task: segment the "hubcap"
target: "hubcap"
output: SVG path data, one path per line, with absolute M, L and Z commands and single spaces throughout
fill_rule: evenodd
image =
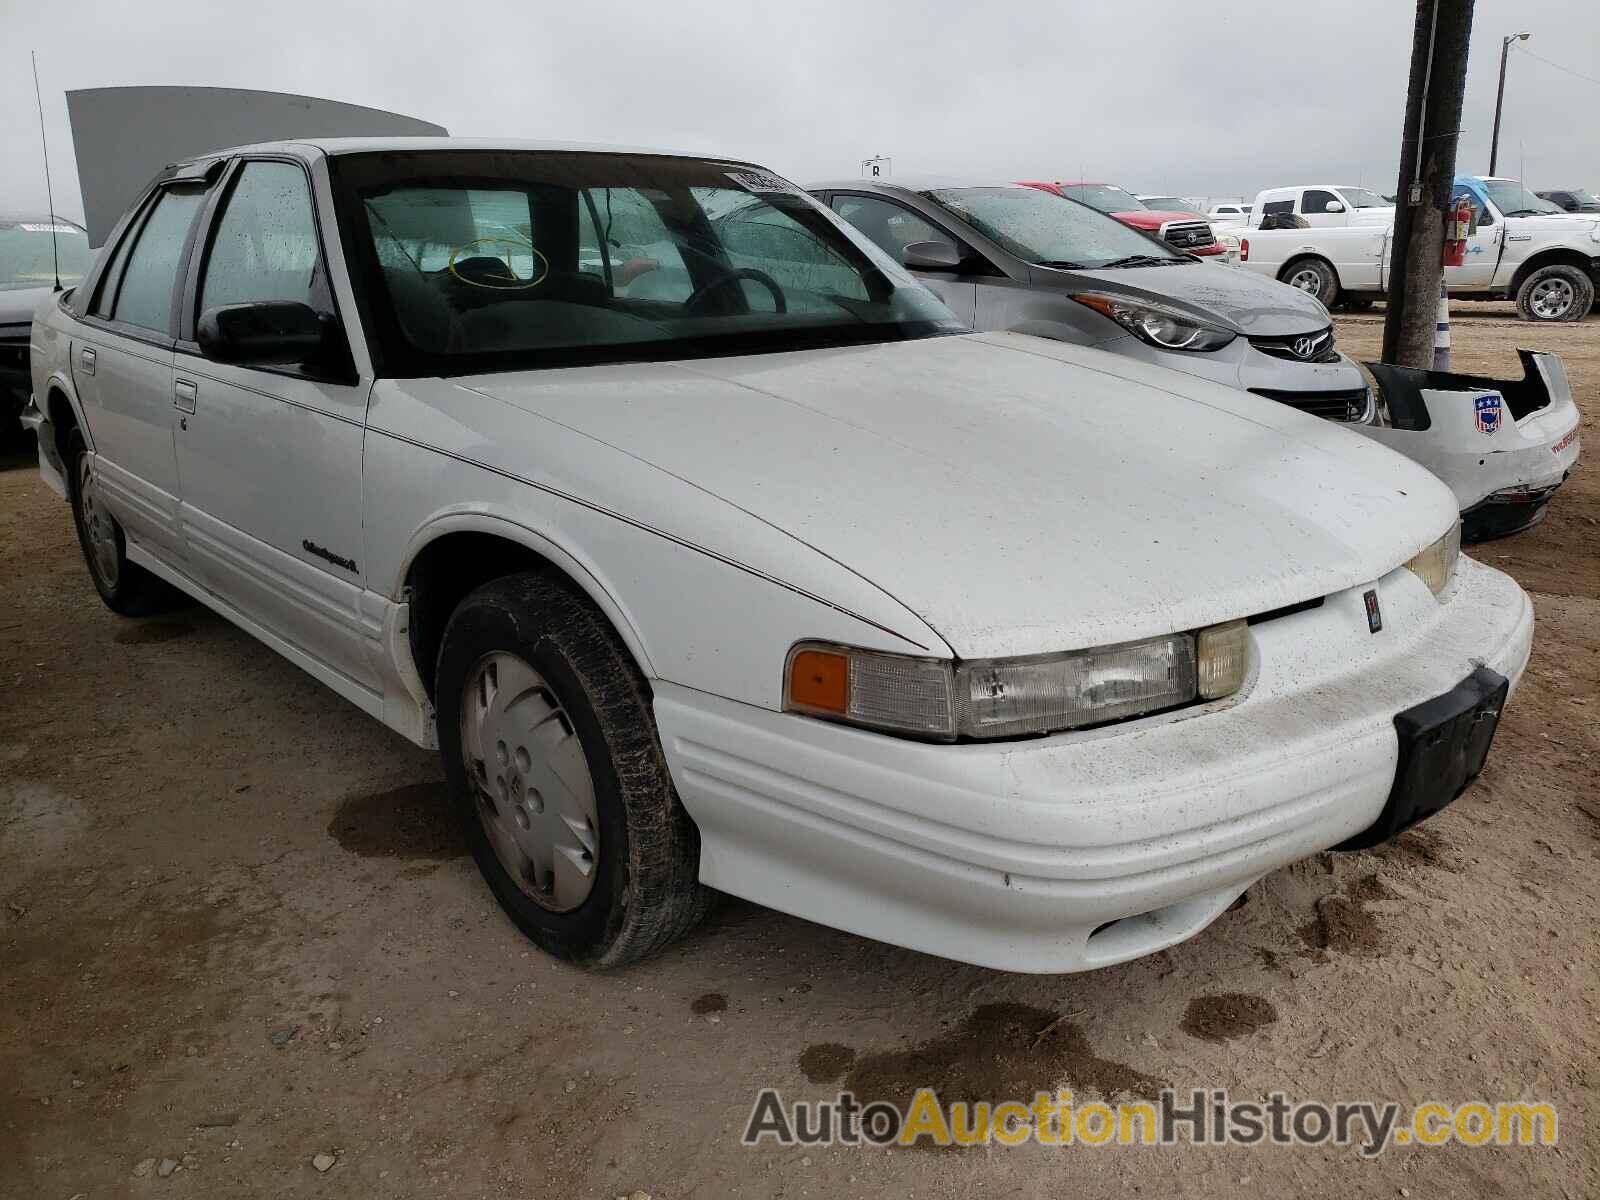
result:
M 567 912 L 580 906 L 591 892 L 598 864 L 599 835 L 594 783 L 583 748 L 571 721 L 546 681 L 531 665 L 511 653 L 494 652 L 481 659 L 468 674 L 461 706 L 462 750 L 480 821 L 503 867 L 527 896 L 550 911 Z
M 119 572 L 119 558 L 113 519 L 104 509 L 98 498 L 96 481 L 90 456 L 86 453 L 81 460 L 79 470 L 79 486 L 81 517 L 95 570 L 107 587 L 116 588 Z
M 1320 295 L 1322 288 L 1322 278 L 1317 272 L 1309 270 L 1302 270 L 1291 276 L 1290 285 L 1313 295 Z
M 1568 280 L 1557 276 L 1544 279 L 1535 285 L 1530 300 L 1530 308 L 1540 319 L 1558 319 L 1566 315 L 1576 301 L 1576 291 Z

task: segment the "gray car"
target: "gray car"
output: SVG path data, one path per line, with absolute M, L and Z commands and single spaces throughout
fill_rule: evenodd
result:
M 0 444 L 18 435 L 17 418 L 29 399 L 29 334 L 33 313 L 56 286 L 58 262 L 60 286 L 70 288 L 80 280 L 93 258 L 84 228 L 60 217 L 0 215 Z
M 1369 423 L 1374 419 L 1374 398 L 1359 367 L 1335 348 L 1330 314 L 1317 299 L 1284 284 L 1179 252 L 1085 205 L 1030 186 L 902 178 L 892 183 L 854 180 L 815 184 L 808 190 L 905 266 L 977 330 L 1017 330 L 1109 350 L 1247 390 L 1332 420 Z

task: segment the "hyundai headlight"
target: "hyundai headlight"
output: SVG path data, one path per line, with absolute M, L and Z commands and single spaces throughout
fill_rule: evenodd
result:
M 1068 653 L 952 662 L 805 641 L 793 647 L 786 662 L 785 709 L 874 729 L 944 741 L 1017 737 L 1085 727 L 1231 695 L 1243 685 L 1250 655 L 1246 622 L 1236 621 L 1202 630 Z
M 1445 534 L 1406 563 L 1405 567 L 1425 582 L 1436 597 L 1442 595 L 1454 577 L 1460 554 L 1461 524 L 1458 519 Z
M 1073 299 L 1121 325 L 1147 344 L 1169 350 L 1204 352 L 1219 350 L 1234 340 L 1237 335 L 1234 331 L 1202 321 L 1184 312 L 1158 304 L 1096 293 L 1073 294 Z

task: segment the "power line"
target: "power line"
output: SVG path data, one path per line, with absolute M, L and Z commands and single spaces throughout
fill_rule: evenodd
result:
M 1520 54 L 1531 57 L 1547 65 L 1555 68 L 1575 77 L 1600 86 L 1600 78 L 1593 77 L 1582 73 L 1548 59 L 1534 52 L 1527 50 L 1519 44 L 1513 47 Z

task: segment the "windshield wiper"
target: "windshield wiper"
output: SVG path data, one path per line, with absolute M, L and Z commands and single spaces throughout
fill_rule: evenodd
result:
M 1507 211 L 1501 214 L 1508 217 L 1514 217 L 1530 215 L 1554 215 L 1545 210 L 1537 210 L 1529 208 L 1524 208 Z
M 1040 260 L 1039 265 L 1060 269 L 1077 270 L 1086 269 L 1083 264 L 1077 262 L 1066 260 Z
M 1134 254 L 1110 261 L 1100 265 L 1097 269 L 1110 269 L 1153 266 L 1163 266 L 1169 263 L 1182 260 L 1144 254 Z

